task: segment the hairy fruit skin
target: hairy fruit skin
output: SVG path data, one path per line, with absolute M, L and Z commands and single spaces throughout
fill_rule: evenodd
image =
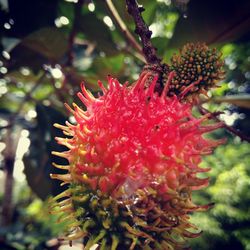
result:
M 206 210 L 210 205 L 198 206 L 192 203 L 191 195 L 192 191 L 208 185 L 208 179 L 199 179 L 196 174 L 210 170 L 198 167 L 203 155 L 211 154 L 213 149 L 224 141 L 214 141 L 206 139 L 202 135 L 221 127 L 221 123 L 204 125 L 209 118 L 209 114 L 196 119 L 192 114 L 192 104 L 184 103 L 176 96 L 168 97 L 167 93 L 175 73 L 170 73 L 168 81 L 161 94 L 154 92 L 157 78 L 144 72 L 133 86 L 122 85 L 115 79 L 108 77 L 108 87 L 106 88 L 99 82 L 103 95 L 96 98 L 82 86 L 82 93 L 77 93 L 80 99 L 86 107 L 86 112 L 74 103 L 73 108 L 67 107 L 74 116 L 76 121 L 75 125 L 66 122 L 66 126 L 54 124 L 63 131 L 68 138 L 56 138 L 59 144 L 66 145 L 70 149 L 65 152 L 51 152 L 67 159 L 69 164 L 65 166 L 53 165 L 67 171 L 64 175 L 52 174 L 52 178 L 60 180 L 69 185 L 68 189 L 53 199 L 59 201 L 59 207 L 71 221 L 69 228 L 70 233 L 64 239 L 72 240 L 83 237 L 86 239 L 86 249 L 99 242 L 101 249 L 185 249 L 185 237 L 197 237 L 199 233 L 193 233 L 187 229 L 198 230 L 189 221 L 189 212 Z M 150 81 L 149 88 L 144 85 Z

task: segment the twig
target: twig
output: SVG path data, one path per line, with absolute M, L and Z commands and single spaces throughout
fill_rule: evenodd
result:
M 221 114 L 221 112 L 219 112 L 211 113 L 210 111 L 199 105 L 198 108 L 201 114 L 212 114 L 212 119 L 218 122 L 222 122 L 224 123 L 223 126 L 224 128 L 233 134 L 239 137 L 240 137 L 241 140 L 246 141 L 249 143 L 250 143 L 250 138 L 247 136 L 243 134 L 239 131 L 232 127 L 227 125 L 217 117 L 217 116 Z
M 113 0 L 106 0 L 106 3 L 110 11 L 114 18 L 120 29 L 124 34 L 126 38 L 134 49 L 137 50 L 139 54 L 144 55 L 142 49 L 141 45 L 139 44 L 128 29 L 126 25 L 122 19 L 121 18 L 119 14 L 112 1 Z M 140 59 L 142 59 L 145 64 L 146 62 L 146 60 L 145 59 L 140 57 Z
M 72 66 L 74 57 L 73 49 L 74 43 L 75 38 L 78 32 L 77 29 L 77 20 L 79 15 L 80 17 L 81 13 L 81 6 L 83 5 L 84 1 L 85 0 L 80 0 L 75 4 L 74 9 L 74 19 L 71 31 L 69 35 L 68 41 L 68 45 L 67 60 L 65 64 L 67 66 Z
M 13 185 L 14 180 L 13 175 L 14 166 L 15 158 L 15 154 L 13 148 L 13 142 L 11 138 L 12 130 L 12 128 L 10 128 L 7 133 L 6 140 L 6 145 L 4 161 L 4 170 L 5 174 L 4 187 L 4 193 L 2 202 L 2 206 L 1 223 L 4 226 L 8 225 L 11 223 L 13 211 L 12 203 Z
M 31 97 L 33 93 L 39 86 L 43 81 L 46 75 L 46 72 L 44 72 L 38 79 L 34 84 L 34 85 L 28 93 L 27 92 L 23 100 L 22 101 L 22 102 L 17 110 L 13 115 L 15 116 L 19 114 L 28 100 L 32 99 L 32 97 Z
M 136 33 L 140 36 L 142 44 L 143 44 L 143 52 L 145 57 L 148 64 L 153 64 L 160 65 L 161 59 L 158 58 L 156 54 L 156 49 L 153 45 L 150 39 L 152 34 L 148 27 L 145 23 L 141 15 L 141 12 L 144 11 L 144 8 L 138 6 L 136 0 L 126 0 L 126 1 L 128 12 L 133 18 L 135 22 L 136 30 L 135 28 L 135 33 Z
M 13 217 L 13 190 L 14 178 L 13 176 L 15 159 L 16 151 L 18 143 L 18 139 L 21 131 L 15 131 L 15 137 L 13 138 L 14 133 L 13 128 L 14 127 L 10 127 L 7 131 L 5 138 L 6 147 L 3 153 L 4 154 L 3 167 L 4 172 L 5 176 L 4 181 L 4 190 L 2 202 L 1 221 L 2 226 L 6 226 L 11 224 Z

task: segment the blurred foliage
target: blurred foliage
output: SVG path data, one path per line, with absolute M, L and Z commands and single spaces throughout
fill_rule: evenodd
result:
M 10 0 L 6 1 L 0 0 L 0 140 L 0 200 L 2 204 L 6 195 L 3 184 L 6 180 L 4 174 L 8 157 L 15 159 L 14 176 L 13 210 L 12 223 L 6 226 L 0 225 L 0 249 L 36 250 L 45 249 L 58 249 L 60 243 L 48 244 L 48 241 L 62 232 L 63 225 L 55 223 L 58 217 L 48 214 L 47 200 L 49 196 L 56 194 L 62 190 L 57 181 L 51 181 L 48 173 L 58 171 L 50 166 L 52 162 L 63 164 L 62 160 L 50 154 L 51 150 L 62 151 L 54 140 L 54 136 L 60 136 L 60 131 L 52 127 L 55 122 L 63 124 L 69 115 L 62 103 L 80 102 L 75 96 L 81 81 L 85 81 L 88 88 L 96 95 L 99 89 L 97 80 L 102 80 L 105 85 L 107 75 L 111 74 L 122 82 L 136 80 L 143 64 L 137 52 L 124 36 L 116 24 L 115 20 L 104 1 L 44 0 L 29 0 L 25 2 Z M 221 117 L 227 124 L 239 129 L 244 135 L 250 135 L 249 83 L 250 79 L 249 0 L 232 1 L 198 0 L 183 1 L 179 0 L 156 0 L 152 1 L 140 0 L 145 9 L 143 16 L 153 33 L 152 41 L 165 62 L 169 62 L 170 57 L 185 43 L 193 41 L 206 42 L 222 51 L 225 62 L 226 77 L 219 88 L 212 91 L 213 97 L 203 105 L 211 111 L 227 111 Z M 208 212 L 194 215 L 193 220 L 204 230 L 203 237 L 191 241 L 194 249 L 250 249 L 249 204 L 250 172 L 249 174 L 250 150 L 248 144 L 240 142 L 238 137 L 229 134 L 224 130 L 218 130 L 213 137 L 228 137 L 228 144 L 217 149 L 214 155 L 205 158 L 204 166 L 210 166 L 213 170 L 207 175 L 211 176 L 211 186 L 196 193 L 195 200 L 203 204 L 215 201 L 215 207 Z M 113 1 L 122 19 L 138 41 L 138 37 L 133 32 L 134 22 L 125 10 L 125 1 Z M 24 158 L 20 153 L 24 144 L 17 148 L 17 152 L 12 152 L 13 145 L 27 138 L 30 144 Z
M 250 223 L 250 210 L 249 206 L 250 200 L 250 196 L 248 191 L 250 187 L 250 168 L 249 170 L 250 154 L 249 145 L 246 143 L 242 143 L 235 139 L 234 141 L 218 148 L 212 156 L 208 156 L 203 164 L 204 167 L 212 167 L 209 175 L 211 178 L 211 185 L 205 190 L 197 192 L 194 199 L 200 202 L 208 203 L 212 201 L 215 202 L 215 206 L 207 213 L 194 214 L 192 219 L 204 232 L 200 239 L 195 239 L 192 243 L 194 249 L 250 249 L 250 240 L 248 236 L 250 231 L 249 225 Z
M 31 193 L 31 191 L 27 189 L 26 183 L 17 183 L 18 191 L 16 194 L 18 197 L 15 202 L 13 223 L 8 226 L 0 228 L 0 242 L 1 250 L 10 249 L 25 250 L 29 249 L 34 250 L 50 249 L 47 241 L 53 237 L 58 237 L 62 232 L 64 225 L 63 223 L 58 224 L 57 221 L 59 217 L 58 215 L 49 215 L 49 209 L 48 202 L 43 202 Z M 1 242 L 4 237 L 5 242 Z

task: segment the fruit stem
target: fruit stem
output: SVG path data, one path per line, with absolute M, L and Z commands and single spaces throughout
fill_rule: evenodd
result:
M 150 39 L 152 34 L 148 27 L 144 21 L 141 14 L 144 10 L 144 8 L 138 5 L 136 1 L 137 0 L 126 0 L 127 8 L 128 13 L 133 17 L 135 24 L 135 33 L 138 34 L 141 39 L 141 40 L 143 47 L 143 52 L 145 57 L 148 64 L 155 64 L 160 66 L 161 60 L 157 55 L 156 53 L 156 49 L 153 45 Z

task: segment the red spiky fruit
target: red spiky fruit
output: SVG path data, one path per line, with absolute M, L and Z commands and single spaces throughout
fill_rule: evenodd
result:
M 74 116 L 76 121 L 75 125 L 66 122 L 66 126 L 54 124 L 63 131 L 69 138 L 56 138 L 59 144 L 66 145 L 70 149 L 65 152 L 53 152 L 53 154 L 66 158 L 69 162 L 69 166 L 54 166 L 67 170 L 66 174 L 62 175 L 52 174 L 52 178 L 61 180 L 69 185 L 69 189 L 57 196 L 55 200 L 65 198 L 59 204 L 64 212 L 72 221 L 69 226 L 72 232 L 65 238 L 71 240 L 81 237 L 88 239 L 87 248 L 95 243 L 100 243 L 102 248 L 123 249 L 174 249 L 183 248 L 183 244 L 178 242 L 186 237 L 194 237 L 200 234 L 191 233 L 187 229 L 196 227 L 188 222 L 189 213 L 196 210 L 204 210 L 209 206 L 197 206 L 191 202 L 191 191 L 208 185 L 208 179 L 199 179 L 196 174 L 209 170 L 198 167 L 203 155 L 210 154 L 215 146 L 223 142 L 204 139 L 203 134 L 221 127 L 221 124 L 203 125 L 208 120 L 209 114 L 197 119 L 192 114 L 192 104 L 180 102 L 177 96 L 167 97 L 167 91 L 175 73 L 170 73 L 168 82 L 161 94 L 154 91 L 157 80 L 152 74 L 144 72 L 133 86 L 122 85 L 115 79 L 108 77 L 108 87 L 106 88 L 99 81 L 103 94 L 96 99 L 82 84 L 82 93 L 77 93 L 80 99 L 86 107 L 86 112 L 73 103 L 74 110 L 67 106 Z M 151 81 L 150 87 L 145 87 L 145 83 Z

